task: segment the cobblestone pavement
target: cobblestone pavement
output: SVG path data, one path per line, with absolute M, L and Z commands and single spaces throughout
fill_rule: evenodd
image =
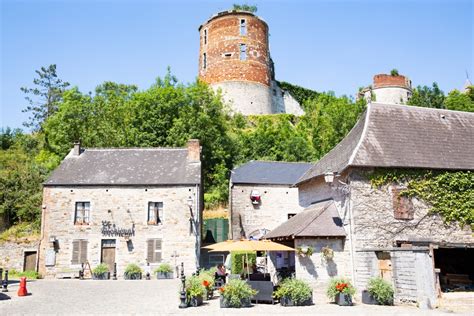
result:
M 454 315 L 438 310 L 422 310 L 412 306 L 375 306 L 360 304 L 350 307 L 342 307 L 329 303 L 318 297 L 315 305 L 304 307 L 283 307 L 279 305 L 259 304 L 250 308 L 238 309 L 220 309 L 218 297 L 206 302 L 203 306 L 195 308 L 178 309 L 180 280 L 127 281 L 123 280 L 112 281 L 74 280 L 40 280 L 28 282 L 27 288 L 31 295 L 24 297 L 17 297 L 18 283 L 10 285 L 8 294 L 12 298 L 8 300 L 0 300 L 0 315 L 43 314 L 68 315 L 82 314 L 109 315 L 142 315 L 146 314 L 163 315 L 236 315 L 240 314 L 251 315 L 381 315 Z

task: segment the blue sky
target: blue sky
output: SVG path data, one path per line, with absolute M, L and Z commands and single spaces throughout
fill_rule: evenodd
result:
M 249 3 L 258 5 L 257 14 L 269 23 L 271 55 L 275 63 L 277 79 L 286 81 L 319 91 L 333 90 L 337 95 L 354 95 L 358 87 L 370 84 L 374 74 L 388 72 L 393 68 L 410 77 L 415 85 L 430 85 L 435 80 L 445 92 L 464 86 L 466 69 L 473 80 L 473 0 L 421 1 L 318 1 L 302 0 L 204 1 L 84 0 L 42 1 L 0 0 L 1 4 L 1 92 L 0 126 L 20 127 L 28 116 L 20 111 L 28 105 L 19 87 L 32 85 L 35 70 L 53 63 L 57 64 L 59 76 L 84 92 L 94 91 L 95 86 L 107 80 L 138 85 L 140 89 L 147 89 L 158 76 L 163 76 L 168 65 L 181 82 L 192 82 L 197 77 L 199 40 L 198 27 L 214 13 L 230 8 L 233 3 Z

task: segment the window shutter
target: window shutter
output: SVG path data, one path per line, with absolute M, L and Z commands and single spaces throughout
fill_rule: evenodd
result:
M 161 262 L 162 258 L 162 240 L 160 239 L 156 239 L 155 242 L 155 262 Z
M 413 204 L 410 198 L 405 196 L 401 196 L 400 194 L 403 189 L 396 187 L 391 187 L 392 195 L 392 202 L 394 213 L 394 218 L 402 220 L 410 220 L 414 219 L 414 209 Z
M 155 245 L 155 240 L 151 239 L 149 240 L 147 240 L 147 261 L 150 263 L 156 262 L 154 261 Z
M 72 264 L 78 264 L 79 262 L 79 240 L 74 240 L 73 242 L 72 259 Z
M 87 240 L 81 240 L 80 243 L 80 263 L 85 263 L 87 260 Z

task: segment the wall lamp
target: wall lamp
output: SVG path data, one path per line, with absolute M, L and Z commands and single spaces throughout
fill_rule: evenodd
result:
M 324 175 L 324 179 L 326 183 L 327 183 L 334 189 L 343 193 L 344 194 L 348 194 L 350 190 L 349 185 L 346 183 L 336 178 L 340 176 L 340 175 L 331 171 L 327 171 Z M 340 185 L 334 186 L 335 179 L 336 180 L 338 181 L 335 183 Z

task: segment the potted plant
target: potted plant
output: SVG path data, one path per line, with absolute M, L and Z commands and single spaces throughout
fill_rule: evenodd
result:
M 103 263 L 102 263 L 98 265 L 92 270 L 92 276 L 94 280 L 106 280 L 110 278 L 110 274 L 109 269 L 107 264 Z
M 161 263 L 154 271 L 154 272 L 156 275 L 157 279 L 173 279 L 173 269 L 171 265 L 167 263 Z
M 205 288 L 198 276 L 194 276 L 194 275 L 186 279 L 186 297 L 188 306 L 196 307 L 202 305 L 203 301 L 203 297 L 205 293 Z
M 355 289 L 348 279 L 342 278 L 332 278 L 329 284 L 326 295 L 337 304 L 341 306 L 352 306 L 352 297 L 355 293 Z
M 333 259 L 334 257 L 334 250 L 327 246 L 321 248 L 321 254 L 322 258 L 326 261 L 329 261 Z
M 204 270 L 204 269 L 200 271 L 199 275 L 199 279 L 200 279 L 203 286 L 205 287 L 206 291 L 206 298 L 208 299 L 212 299 L 213 295 L 213 290 L 215 282 L 215 276 L 213 272 L 213 270 Z
M 142 277 L 143 270 L 136 264 L 132 263 L 130 264 L 128 264 L 125 270 L 124 277 L 127 280 L 140 280 Z
M 232 308 L 251 307 L 250 299 L 259 292 L 251 288 L 249 284 L 242 280 L 236 279 L 232 279 L 225 285 L 219 289 L 220 295 L 220 308 Z
M 279 287 L 274 293 L 275 297 L 279 298 L 281 306 L 299 306 L 312 305 L 312 288 L 304 281 L 292 278 L 287 278 L 281 282 Z
M 301 247 L 297 247 L 297 254 L 301 256 L 306 256 L 310 257 L 313 254 L 314 250 L 311 246 L 302 245 Z
M 368 283 L 367 290 L 362 291 L 362 303 L 366 304 L 393 305 L 394 295 L 394 290 L 391 284 L 380 277 L 376 277 L 370 279 Z

